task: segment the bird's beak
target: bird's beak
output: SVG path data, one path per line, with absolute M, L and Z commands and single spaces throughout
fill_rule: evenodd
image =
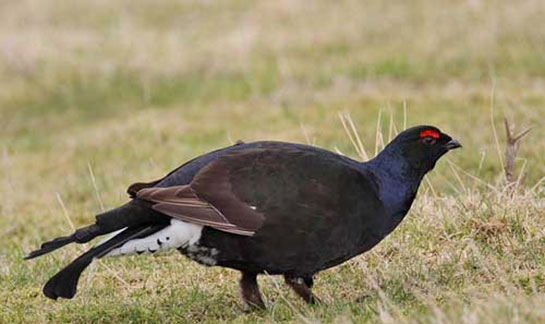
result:
M 463 147 L 462 146 L 458 140 L 454 139 L 451 140 L 445 144 L 445 148 L 447 148 L 447 150 L 451 150 L 459 148 Z

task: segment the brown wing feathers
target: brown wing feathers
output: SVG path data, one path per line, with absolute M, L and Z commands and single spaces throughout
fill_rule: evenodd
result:
M 261 227 L 265 219 L 264 215 L 253 206 L 244 201 L 245 194 L 236 190 L 238 181 L 236 176 L 240 168 L 245 168 L 250 167 L 263 151 L 262 149 L 250 149 L 246 150 L 227 154 L 212 162 L 196 175 L 191 184 L 191 188 L 196 192 L 198 196 L 211 204 L 230 220 L 228 221 L 239 227 L 255 231 Z
M 252 236 L 263 224 L 265 216 L 254 207 L 244 201 L 245 193 L 234 190 L 237 183 L 236 175 L 240 170 L 253 165 L 267 153 L 262 149 L 250 149 L 227 154 L 212 162 L 196 174 L 191 184 L 187 185 L 167 187 L 153 187 L 154 183 L 131 185 L 129 192 L 137 198 L 155 203 L 152 208 L 157 211 L 177 219 L 200 225 L 207 226 L 223 231 L 241 235 Z
M 215 228 L 219 230 L 236 234 L 250 236 L 254 234 L 254 230 L 239 227 L 232 223 L 219 211 L 213 206 L 207 202 L 198 198 L 188 184 L 184 186 L 176 186 L 163 188 L 157 187 L 140 189 L 136 194 L 137 198 L 156 203 L 151 207 L 157 211 L 174 218 L 196 224 Z

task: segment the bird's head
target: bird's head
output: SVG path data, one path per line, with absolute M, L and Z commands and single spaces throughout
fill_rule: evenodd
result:
M 429 171 L 433 169 L 437 161 L 445 154 L 449 151 L 461 147 L 461 144 L 450 136 L 441 132 L 437 127 L 423 125 L 410 128 L 402 132 L 391 142 L 387 146 L 384 151 L 388 155 L 392 154 L 403 160 L 408 168 L 407 172 L 411 172 L 411 174 L 419 177 L 423 176 Z

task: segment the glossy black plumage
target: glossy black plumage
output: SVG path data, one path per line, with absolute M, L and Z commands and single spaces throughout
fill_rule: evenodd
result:
M 218 264 L 246 271 L 274 274 L 290 274 L 296 276 L 309 276 L 320 270 L 339 263 L 370 248 L 389 232 L 388 217 L 380 201 L 374 176 L 370 171 L 360 170 L 349 161 L 335 154 L 309 148 L 293 148 L 280 143 L 259 143 L 259 149 L 223 156 L 216 161 L 218 170 L 229 170 L 228 180 L 231 191 L 249 206 L 255 206 L 258 213 L 265 215 L 263 224 L 252 237 L 233 236 L 207 227 L 204 231 L 199 245 L 219 249 Z M 208 180 L 214 184 L 218 178 L 214 172 Z M 207 198 L 213 198 L 214 188 L 209 188 Z
M 248 303 L 263 307 L 255 277 L 257 273 L 282 274 L 295 292 L 309 302 L 316 300 L 310 290 L 315 272 L 334 266 L 370 249 L 393 230 L 409 210 L 423 176 L 434 167 L 437 160 L 450 149 L 460 147 L 459 143 L 432 126 L 419 126 L 403 132 L 374 159 L 364 164 L 322 149 L 305 145 L 280 142 L 260 142 L 240 144 L 203 155 L 188 162 L 157 181 L 133 184 L 127 191 L 133 200 L 119 208 L 98 216 L 96 224 L 80 231 L 85 237 L 74 235 L 45 243 L 40 250 L 31 253 L 30 258 L 42 255 L 71 242 L 87 241 L 94 237 L 127 227 L 127 232 L 143 226 L 163 228 L 170 217 L 203 226 L 202 234 L 190 252 L 185 246 L 179 249 L 192 258 L 196 251 L 204 251 L 208 263 L 212 257 L 213 264 L 241 270 L 244 274 L 241 283 L 244 298 Z M 65 289 L 63 280 L 54 279 L 45 286 L 58 292 L 55 297 L 71 298 L 75 292 L 74 279 Z M 101 253 L 87 252 L 86 257 L 99 257 L 111 251 L 115 244 L 98 249 Z M 76 267 L 79 274 L 87 264 Z M 193 259 L 202 261 L 202 256 Z

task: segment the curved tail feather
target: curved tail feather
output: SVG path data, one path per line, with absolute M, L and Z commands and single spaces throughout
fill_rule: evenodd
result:
M 41 245 L 40 249 L 34 251 L 25 256 L 24 259 L 32 259 L 51 252 L 71 243 L 86 243 L 98 236 L 103 235 L 126 228 L 139 226 L 145 224 L 170 222 L 170 217 L 161 214 L 147 207 L 146 203 L 134 200 L 126 204 L 117 208 L 107 211 L 96 216 L 96 223 L 92 225 L 76 230 L 72 235 L 58 238 L 47 242 Z
M 106 255 L 112 250 L 122 245 L 126 242 L 133 239 L 147 236 L 164 228 L 167 224 L 157 224 L 128 228 L 107 241 L 99 245 L 92 248 L 80 256 L 50 279 L 44 287 L 43 292 L 47 297 L 55 300 L 60 297 L 70 299 L 76 294 L 78 281 L 83 270 L 91 263 L 94 258 L 99 258 Z M 67 243 L 60 238 L 58 241 L 61 247 Z M 46 253 L 44 252 L 35 256 Z

